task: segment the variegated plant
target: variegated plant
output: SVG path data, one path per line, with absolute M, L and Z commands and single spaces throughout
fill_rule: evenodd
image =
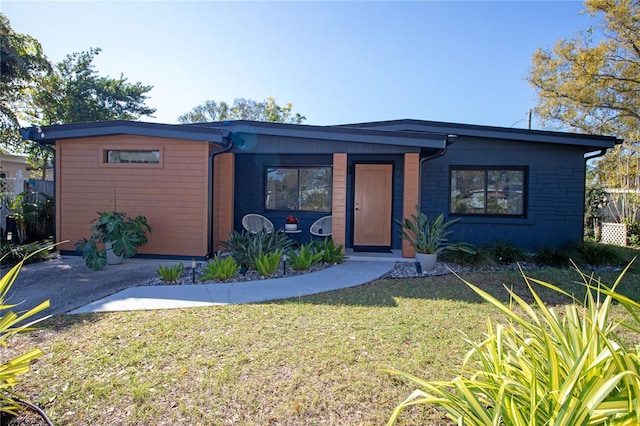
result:
M 610 289 L 599 281 L 581 273 L 587 291 L 583 303 L 556 286 L 539 280 L 524 277 L 535 302 L 531 305 L 508 288 L 512 303 L 509 307 L 481 289 L 465 281 L 468 286 L 507 317 L 509 321 L 505 325 L 489 322 L 485 341 L 477 343 L 466 340 L 473 346 L 465 358 L 461 375 L 449 381 L 430 382 L 408 374 L 392 371 L 413 381 L 420 387 L 394 410 L 388 424 L 394 424 L 404 407 L 419 404 L 432 404 L 443 408 L 449 418 L 461 425 L 503 425 L 508 426 L 555 425 L 640 424 L 640 361 L 638 348 L 626 348 L 613 333 L 622 324 L 610 318 L 611 303 L 617 299 L 633 314 L 637 324 L 625 324 L 637 330 L 640 318 L 635 312 L 640 305 L 616 292 L 625 270 Z M 533 289 L 534 282 L 572 298 L 573 303 L 564 307 L 562 314 L 547 306 Z

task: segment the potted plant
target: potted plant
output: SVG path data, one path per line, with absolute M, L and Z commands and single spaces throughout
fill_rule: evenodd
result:
M 285 230 L 289 231 L 293 231 L 297 230 L 298 222 L 299 224 L 298 218 L 297 218 L 292 215 L 290 215 L 285 218 Z
M 84 238 L 76 243 L 76 249 L 81 252 L 88 267 L 95 270 L 102 270 L 106 264 L 116 264 L 121 263 L 123 258 L 133 257 L 139 248 L 147 243 L 147 233 L 151 233 L 151 228 L 148 224 L 146 216 L 139 216 L 132 218 L 125 213 L 110 211 L 98 212 L 98 218 L 93 221 L 94 225 L 91 228 L 92 234 L 89 239 Z M 97 243 L 104 243 L 104 250 L 98 247 Z
M 445 250 L 456 251 L 462 251 L 471 254 L 475 254 L 472 248 L 467 243 L 449 243 L 447 237 L 454 232 L 447 228 L 461 220 L 459 218 L 444 222 L 444 214 L 441 214 L 434 219 L 429 219 L 420 209 L 416 204 L 416 215 L 411 215 L 411 219 L 406 218 L 402 221 L 395 220 L 401 226 L 400 230 L 402 237 L 408 240 L 413 247 L 416 253 L 416 261 L 420 263 L 423 271 L 429 271 L 434 269 L 437 259 L 437 254 Z

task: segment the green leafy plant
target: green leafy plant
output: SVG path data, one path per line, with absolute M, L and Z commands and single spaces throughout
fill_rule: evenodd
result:
M 98 212 L 98 218 L 93 221 L 94 225 L 91 228 L 92 234 L 89 239 L 84 238 L 75 244 L 76 248 L 82 255 L 87 266 L 92 269 L 99 270 L 103 269 L 106 264 L 106 251 L 98 247 L 96 243 L 110 243 L 115 255 L 125 258 L 133 257 L 139 248 L 148 242 L 147 233 L 151 233 L 151 229 L 145 216 L 139 216 L 132 218 L 121 212 L 105 211 L 103 212 Z
M 285 251 L 294 244 L 286 235 L 284 231 L 272 232 L 261 232 L 253 234 L 245 231 L 240 232 L 232 231 L 229 236 L 229 240 L 225 242 L 221 242 L 221 246 L 226 250 L 229 251 L 236 260 L 242 267 L 251 268 L 255 268 L 259 253 L 271 253 L 280 250 Z
M 318 253 L 313 250 L 312 245 L 308 244 L 306 245 L 302 245 L 297 251 L 293 250 L 289 250 L 289 264 L 292 269 L 297 270 L 308 270 L 314 265 L 318 263 L 322 260 L 322 253 Z
M 322 255 L 321 261 L 332 264 L 339 264 L 344 262 L 347 257 L 344 253 L 344 246 L 341 244 L 336 245 L 334 241 L 329 238 L 319 240 L 315 240 L 310 243 L 312 250 L 317 253 L 321 253 Z
M 585 241 L 577 244 L 576 250 L 581 259 L 587 264 L 593 266 L 612 265 L 617 266 L 624 263 L 624 260 L 614 248 L 610 246 L 593 242 Z
M 266 253 L 260 252 L 256 261 L 255 268 L 262 276 L 270 276 L 276 273 L 279 267 L 282 256 L 284 252 L 282 249 L 279 249 L 270 253 Z
M 499 240 L 489 245 L 489 250 L 493 256 L 496 261 L 503 264 L 508 264 L 518 262 L 526 259 L 526 255 L 524 251 L 520 248 L 515 246 L 511 243 L 507 241 Z
M 0 280 L 0 313 L 0 344 L 5 346 L 9 337 L 21 332 L 33 330 L 32 323 L 24 325 L 19 325 L 25 320 L 49 307 L 48 299 L 26 312 L 16 313 L 8 311 L 17 305 L 6 304 L 7 295 L 19 273 L 24 263 L 29 257 L 38 253 L 37 251 L 27 256 L 8 271 Z M 23 354 L 0 364 L 0 412 L 16 415 L 25 403 L 20 395 L 13 391 L 14 386 L 18 383 L 17 377 L 29 371 L 31 362 L 44 353 L 39 349 L 31 349 Z M 38 251 L 45 251 L 49 248 L 43 248 Z
M 240 271 L 241 267 L 232 256 L 220 257 L 222 256 L 218 256 L 206 263 L 201 279 L 204 280 L 226 280 L 231 278 Z
M 445 222 L 443 213 L 439 215 L 434 219 L 429 219 L 420 209 L 416 204 L 416 214 L 411 214 L 411 219 L 407 218 L 401 221 L 396 219 L 395 221 L 400 227 L 401 236 L 409 241 L 417 253 L 432 254 L 437 254 L 446 250 L 457 251 L 457 250 L 473 254 L 474 252 L 470 245 L 463 243 L 448 243 L 448 237 L 454 232 L 448 229 L 448 228 L 461 220 L 458 218 Z
M 184 266 L 182 262 L 177 263 L 179 264 L 173 266 L 169 265 L 164 266 L 162 265 L 159 266 L 157 272 L 163 281 L 171 282 L 175 282 L 183 276 L 184 270 Z
M 449 381 L 429 382 L 409 374 L 394 371 L 421 386 L 394 410 L 388 424 L 394 424 L 405 407 L 423 404 L 432 404 L 443 408 L 452 421 L 466 425 L 551 425 L 639 424 L 640 420 L 640 348 L 625 348 L 615 333 L 620 324 L 609 317 L 613 299 L 626 303 L 630 312 L 639 305 L 614 291 L 625 274 L 626 268 L 610 289 L 599 281 L 581 273 L 583 283 L 588 289 L 583 303 L 555 285 L 536 279 L 524 277 L 534 302 L 534 307 L 507 287 L 512 303 L 507 305 L 465 280 L 466 285 L 508 318 L 508 324 L 496 324 L 489 322 L 485 340 L 478 342 L 466 341 L 472 346 L 465 359 L 461 375 Z M 574 302 L 564 307 L 562 314 L 546 306 L 533 288 L 533 283 L 545 287 L 570 298 Z M 634 312 L 636 322 L 640 317 Z
M 554 267 L 568 267 L 572 264 L 566 248 L 562 248 L 550 245 L 544 245 L 537 248 L 537 249 L 533 256 L 534 262 L 540 265 Z

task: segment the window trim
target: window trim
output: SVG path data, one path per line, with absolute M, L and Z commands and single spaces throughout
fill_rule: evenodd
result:
M 529 193 L 528 182 L 529 167 L 517 165 L 504 165 L 500 166 L 488 165 L 449 165 L 448 182 L 448 212 L 450 216 L 457 216 L 481 218 L 503 218 L 524 219 L 528 217 L 528 197 Z M 523 173 L 522 190 L 522 214 L 507 214 L 487 213 L 487 204 L 485 200 L 484 213 L 462 213 L 452 211 L 452 175 L 454 171 L 465 171 L 463 170 L 478 171 L 483 171 L 485 175 L 484 190 L 484 199 L 488 200 L 488 172 L 497 170 L 504 171 L 519 171 Z
M 285 213 L 314 214 L 314 213 L 329 214 L 332 212 L 333 204 L 333 166 L 324 164 L 320 165 L 302 165 L 284 164 L 267 165 L 265 164 L 263 168 L 263 196 L 262 207 L 264 212 L 281 212 Z M 330 210 L 299 210 L 271 209 L 267 207 L 268 181 L 268 172 L 273 169 L 295 169 L 299 171 L 301 169 L 329 169 L 331 173 L 330 191 L 330 204 L 331 202 Z M 300 178 L 298 172 L 298 180 L 297 184 L 298 188 L 298 196 L 299 194 L 299 184 Z M 301 201 L 298 198 L 298 207 Z
M 99 147 L 99 152 L 98 163 L 99 167 L 110 168 L 164 168 L 164 145 L 132 144 L 104 144 Z M 159 151 L 159 159 L 158 163 L 109 163 L 107 157 L 108 155 L 108 151 Z

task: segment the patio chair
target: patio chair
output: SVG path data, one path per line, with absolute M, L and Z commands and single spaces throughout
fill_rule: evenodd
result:
M 274 227 L 271 221 L 265 217 L 261 215 L 257 214 L 248 214 L 243 217 L 242 222 L 244 228 L 251 233 L 255 234 L 264 231 L 270 233 L 274 231 Z
M 332 233 L 332 216 L 326 216 L 321 218 L 316 221 L 311 225 L 310 232 L 313 236 L 320 237 L 331 237 Z

